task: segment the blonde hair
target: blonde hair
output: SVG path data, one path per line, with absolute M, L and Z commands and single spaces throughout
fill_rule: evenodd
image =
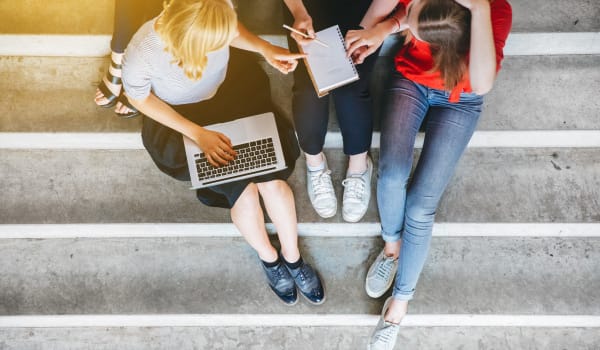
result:
M 218 50 L 229 44 L 237 34 L 237 16 L 229 0 L 173 0 L 169 3 L 165 2 L 165 9 L 156 24 L 156 30 L 166 46 L 165 51 L 169 52 L 174 58 L 173 63 L 182 68 L 186 76 L 193 80 L 200 80 L 208 62 L 207 53 Z

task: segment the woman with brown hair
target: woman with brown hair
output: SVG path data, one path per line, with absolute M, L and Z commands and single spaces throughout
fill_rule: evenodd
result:
M 366 291 L 372 297 L 381 297 L 390 287 L 396 277 L 392 295 L 384 305 L 381 318 L 370 340 L 369 349 L 393 349 L 401 322 L 407 311 L 408 301 L 412 298 L 429 250 L 435 213 L 440 199 L 474 131 L 481 112 L 484 94 L 491 90 L 503 57 L 503 48 L 512 23 L 512 10 L 507 0 L 375 0 L 370 9 L 372 13 L 389 11 L 398 4 L 398 10 L 386 21 L 369 30 L 350 32 L 347 37 L 349 54 L 367 55 L 382 43 L 383 39 L 392 32 L 406 31 L 406 41 L 395 57 L 395 67 L 386 86 L 384 107 L 381 128 L 381 142 L 377 193 L 384 248 L 370 267 L 366 280 Z M 409 181 L 416 135 L 423 120 L 426 120 L 424 146 L 412 177 Z

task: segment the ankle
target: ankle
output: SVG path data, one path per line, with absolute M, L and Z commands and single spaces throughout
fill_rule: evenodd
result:
M 347 172 L 347 174 L 358 175 L 362 174 L 366 172 L 368 167 L 367 154 L 366 152 L 363 153 L 349 156 L 349 162 Z
M 392 257 L 396 260 L 399 256 L 401 248 L 401 244 L 402 242 L 403 241 L 399 240 L 395 242 L 385 242 L 384 249 L 383 249 L 385 257 Z
M 281 257 L 287 262 L 295 262 L 301 259 L 301 256 L 298 250 L 293 250 L 289 251 L 282 248 L 281 251 Z
M 272 250 L 263 251 L 258 253 L 259 259 L 265 263 L 273 263 L 278 261 L 279 260 L 279 256 L 276 250 L 272 248 Z
M 390 322 L 395 324 L 399 324 L 407 313 L 408 301 L 393 299 L 390 304 L 384 318 L 385 321 Z
M 325 162 L 325 158 L 322 152 L 318 153 L 320 154 L 314 155 L 305 154 L 307 166 L 311 168 L 321 168 L 323 167 Z
M 111 59 L 114 63 L 119 64 L 123 63 L 122 62 L 122 59 L 124 55 L 124 53 L 119 53 L 112 51 L 111 52 Z

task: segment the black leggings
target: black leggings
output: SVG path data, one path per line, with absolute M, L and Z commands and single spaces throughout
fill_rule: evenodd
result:
M 348 155 L 359 154 L 369 150 L 372 138 L 373 120 L 373 109 L 369 86 L 370 77 L 378 55 L 378 51 L 369 56 L 362 64 L 356 66 L 361 80 L 331 91 L 337 117 L 344 143 L 344 153 Z M 304 152 L 314 155 L 322 151 L 327 130 L 329 113 L 329 97 L 319 98 L 316 93 L 306 70 L 304 63 L 300 63 L 294 74 L 293 105 L 293 116 L 300 146 Z M 313 20 L 315 32 L 338 23 L 344 36 L 349 29 L 358 29 L 359 24 L 370 5 L 371 0 L 304 0 L 305 5 Z M 287 23 L 292 24 L 294 19 L 289 12 L 285 10 Z M 297 46 L 294 40 L 288 37 L 290 48 L 297 50 Z
M 157 16 L 162 10 L 162 5 L 164 0 L 115 0 L 114 23 L 111 44 L 111 51 L 118 53 L 123 53 L 131 38 L 143 23 Z

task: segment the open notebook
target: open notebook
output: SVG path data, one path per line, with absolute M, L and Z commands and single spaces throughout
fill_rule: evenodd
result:
M 319 97 L 327 95 L 329 91 L 357 80 L 360 78 L 351 58 L 346 57 L 345 43 L 338 24 L 315 33 L 316 37 L 321 41 L 327 44 L 330 47 L 325 47 L 315 42 L 303 46 L 299 46 L 300 51 L 307 54 L 305 61 L 307 69 L 316 91 Z

